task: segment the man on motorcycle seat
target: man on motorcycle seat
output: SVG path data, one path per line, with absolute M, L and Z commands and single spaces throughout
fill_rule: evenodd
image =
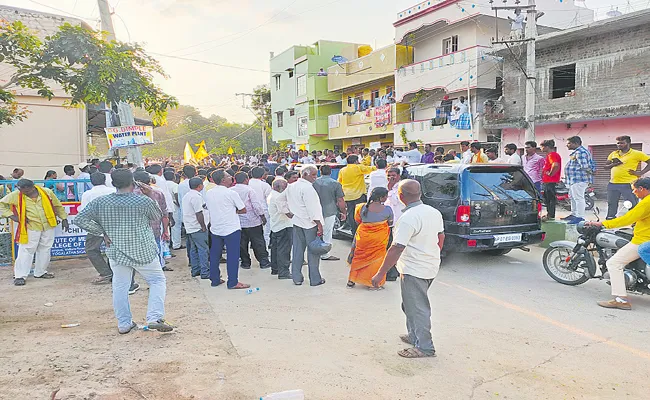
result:
M 650 178 L 641 178 L 632 184 L 633 192 L 640 200 L 639 204 L 622 216 L 614 219 L 603 222 L 589 222 L 588 225 L 610 229 L 619 228 L 636 224 L 634 228 L 634 235 L 632 241 L 616 252 L 606 263 L 610 275 L 611 285 L 611 291 L 614 298 L 608 301 L 603 301 L 596 303 L 601 307 L 627 310 L 631 310 L 631 304 L 627 295 L 624 273 L 624 268 L 630 263 L 640 258 L 639 246 L 650 241 Z M 647 255 L 647 245 L 642 248 L 644 255 Z

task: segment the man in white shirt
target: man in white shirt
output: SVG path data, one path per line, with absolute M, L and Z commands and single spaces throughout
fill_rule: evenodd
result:
M 174 224 L 171 228 L 171 242 L 173 250 L 178 250 L 182 248 L 181 242 L 182 220 L 182 216 L 180 210 L 180 203 L 178 197 L 178 189 L 179 185 L 176 181 L 176 176 L 175 172 L 169 170 L 164 172 L 164 176 L 166 181 L 167 186 L 172 196 L 173 202 L 173 216 Z
M 372 171 L 369 175 L 369 185 L 367 194 L 369 198 L 374 188 L 379 187 L 388 188 L 388 181 L 386 168 L 387 166 L 387 161 L 383 159 L 377 159 L 375 163 L 378 170 Z
M 422 155 L 419 150 L 416 142 L 410 142 L 408 151 L 399 151 L 395 150 L 394 152 L 395 156 L 404 158 L 407 163 L 411 164 L 415 164 L 420 163 Z
M 232 289 L 247 289 L 250 285 L 239 283 L 238 279 L 241 233 L 241 224 L 238 214 L 243 214 L 247 211 L 242 200 L 237 193 L 229 189 L 233 181 L 231 176 L 222 169 L 213 172 L 212 177 L 217 186 L 205 194 L 205 201 L 211 223 L 210 231 L 212 239 L 212 245 L 210 251 L 210 274 L 211 286 L 215 287 L 223 283 L 219 266 L 224 245 L 226 246 L 227 270 L 228 275 L 227 288 Z
M 203 197 L 200 192 L 203 190 L 203 182 L 201 178 L 192 178 L 189 183 L 190 191 L 183 199 L 183 221 L 185 221 L 185 226 L 187 237 L 187 242 L 190 254 L 191 276 L 195 277 L 199 276 L 203 279 L 210 279 L 209 264 L 209 251 L 207 226 L 209 223 L 209 214 L 206 209 Z
M 488 162 L 490 163 L 499 164 L 507 164 L 507 161 L 502 158 L 498 156 L 498 150 L 495 148 L 490 148 L 486 150 L 486 154 L 488 158 Z
M 270 262 L 268 258 L 268 253 L 264 237 L 263 227 L 266 223 L 265 210 L 263 204 L 265 200 L 261 199 L 253 189 L 249 185 L 249 176 L 244 172 L 239 172 L 235 174 L 235 180 L 236 184 L 231 189 L 239 195 L 246 208 L 247 212 L 240 215 L 241 229 L 240 254 L 242 269 L 251 269 L 251 259 L 249 249 L 249 242 L 257 260 L 260 264 L 261 269 L 270 268 Z
M 292 220 L 293 226 L 292 278 L 295 285 L 302 285 L 304 280 L 302 272 L 302 267 L 305 251 L 310 243 L 318 237 L 323 237 L 323 220 L 321 205 L 318 195 L 312 184 L 316 181 L 318 172 L 316 167 L 310 165 L 302 169 L 301 178 L 286 189 L 286 194 L 289 211 L 293 214 Z M 307 252 L 310 286 L 317 286 L 326 283 L 319 272 L 320 256 Z
M 505 154 L 509 157 L 507 161 L 508 164 L 521 166 L 522 165 L 522 161 L 521 157 L 518 153 L 517 150 L 518 151 L 517 147 L 514 143 L 510 143 L 505 146 L 504 150 Z
M 516 40 L 522 39 L 524 35 L 523 36 L 525 16 L 522 14 L 520 9 L 515 9 L 515 15 L 514 19 L 508 16 L 508 20 L 511 21 L 511 29 L 510 38 Z
M 262 200 L 262 206 L 264 207 L 266 223 L 263 225 L 264 237 L 267 249 L 270 242 L 270 222 L 268 205 L 267 200 L 272 191 L 271 187 L 263 178 L 266 172 L 263 167 L 256 167 L 251 170 L 251 178 L 248 185 L 252 189 L 253 189 L 258 196 L 258 198 Z
M 163 173 L 162 166 L 158 164 L 153 164 L 146 168 L 147 172 L 152 175 L 155 181 L 155 185 L 161 190 L 164 196 L 167 207 L 166 211 L 169 215 L 171 224 L 173 221 L 173 198 L 165 179 Z M 166 210 L 161 210 L 164 212 Z
M 100 250 L 101 246 L 104 242 L 104 236 L 97 236 L 87 233 L 85 243 L 85 250 L 89 260 L 100 276 L 91 282 L 96 285 L 111 284 L 113 273 L 109 265 Z M 105 174 L 97 172 L 90 175 L 90 180 L 93 185 L 92 189 L 85 191 L 81 198 L 81 203 L 78 208 L 78 212 L 82 211 L 88 204 L 97 198 L 110 194 L 115 193 L 115 188 L 105 186 Z
M 422 203 L 420 184 L 414 180 L 407 179 L 401 182 L 399 188 L 400 201 L 407 206 L 396 224 L 392 245 L 386 255 L 382 266 L 372 280 L 373 286 L 378 287 L 387 271 L 395 264 L 401 275 L 402 308 L 406 316 L 408 334 L 400 336 L 401 340 L 413 346 L 397 353 L 401 356 L 407 358 L 434 357 L 435 351 L 431 334 L 431 308 L 427 292 L 438 273 L 440 264 L 440 255 L 444 242 L 444 224 L 441 212 Z
M 77 178 L 78 179 L 90 180 L 90 174 L 89 172 L 90 164 L 85 162 L 77 164 L 77 168 L 81 171 L 80 172 Z M 80 200 L 84 192 L 92 188 L 92 183 L 83 182 L 85 183 L 77 183 L 77 194 Z
M 104 174 L 105 176 L 105 185 L 108 187 L 113 187 L 112 182 L 111 173 L 113 170 L 113 165 L 110 161 L 106 160 L 99 163 L 98 170 L 99 172 Z
M 284 192 L 288 185 L 287 181 L 282 178 L 276 178 L 273 182 L 273 187 L 271 192 L 268 197 L 269 213 L 270 218 L 271 238 L 270 248 L 271 254 L 271 275 L 277 275 L 279 279 L 291 279 L 290 265 L 293 230 L 293 224 L 291 220 L 292 215 L 289 211 L 286 196 Z
M 467 141 L 463 141 L 460 143 L 462 152 L 461 157 L 461 163 L 464 164 L 470 164 L 473 156 L 473 153 L 471 152 L 470 143 Z

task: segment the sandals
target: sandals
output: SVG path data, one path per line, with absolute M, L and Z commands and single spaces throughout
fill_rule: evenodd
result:
M 351 289 L 355 287 L 356 283 L 352 281 L 348 281 L 347 286 L 347 288 Z
M 246 289 L 250 288 L 250 285 L 239 282 L 238 284 L 228 289 Z
M 417 348 L 413 347 L 398 351 L 398 355 L 405 358 L 420 358 L 435 357 L 436 355 L 434 350 L 434 352 L 429 354 L 422 351 Z
M 326 280 L 325 279 L 321 279 L 321 281 L 315 284 L 310 284 L 310 286 L 314 287 L 322 285 L 326 283 Z
M 40 276 L 34 276 L 34 278 L 41 279 L 52 279 L 56 276 L 52 275 L 54 274 L 48 273 L 47 272 Z
M 375 287 L 371 286 L 367 288 L 369 292 L 370 291 L 378 291 L 383 290 L 386 288 L 383 286 Z

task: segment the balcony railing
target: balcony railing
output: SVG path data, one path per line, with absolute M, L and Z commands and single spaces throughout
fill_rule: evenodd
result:
M 393 132 L 393 125 L 398 116 L 396 112 L 397 108 L 397 104 L 390 104 L 388 113 L 383 106 L 370 108 L 366 110 L 353 113 L 343 113 L 329 116 L 329 139 L 335 139 L 374 135 L 389 133 Z
M 396 89 L 396 101 L 401 102 L 407 94 L 414 94 L 422 90 L 428 90 L 441 89 L 448 93 L 458 92 L 472 88 L 494 89 L 496 85 L 497 69 L 495 63 L 498 61 L 484 53 L 485 48 L 481 46 L 476 46 L 402 67 L 395 71 Z
M 463 141 L 471 141 L 475 140 L 474 135 L 471 129 L 458 129 L 450 124 L 444 113 L 435 118 L 407 122 L 394 125 L 394 144 L 397 146 L 405 146 L 411 141 L 420 141 L 433 144 L 456 143 Z M 402 137 L 402 128 L 406 133 L 406 144 Z

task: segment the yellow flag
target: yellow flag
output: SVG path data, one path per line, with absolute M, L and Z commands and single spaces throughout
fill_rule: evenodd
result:
M 194 158 L 198 161 L 200 161 L 208 157 L 209 157 L 209 155 L 205 148 L 205 141 L 200 142 L 202 143 L 197 144 L 195 145 L 199 147 L 198 148 L 194 156 Z
M 231 155 L 235 152 L 234 151 L 232 147 L 229 147 L 227 152 L 228 152 L 229 155 Z
M 187 164 L 193 164 L 196 162 L 195 159 L 195 154 L 192 148 L 188 142 L 187 141 L 185 146 L 184 153 L 184 163 Z

